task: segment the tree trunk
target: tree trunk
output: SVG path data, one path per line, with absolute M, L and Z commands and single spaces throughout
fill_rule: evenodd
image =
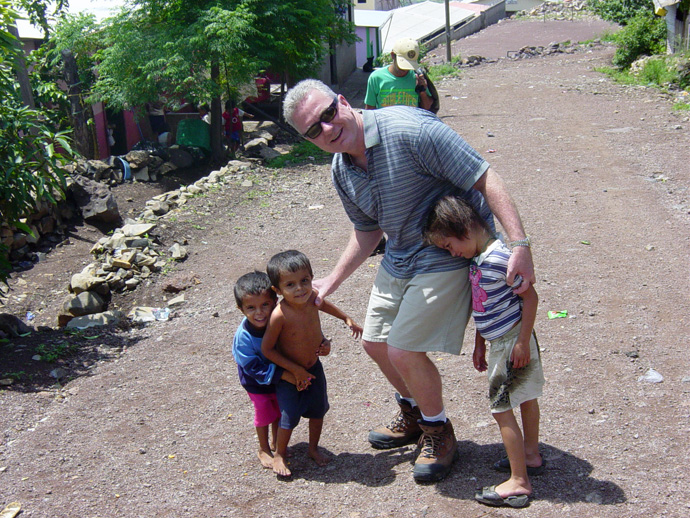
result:
M 64 72 L 65 78 L 68 88 L 68 97 L 70 104 L 70 117 L 73 128 L 74 143 L 75 147 L 80 154 L 88 159 L 92 159 L 96 158 L 96 147 L 87 123 L 90 117 L 90 107 L 83 104 L 81 96 L 82 91 L 80 86 L 77 65 L 73 55 L 69 49 L 65 49 L 61 53 L 64 64 Z
M 225 152 L 222 141 L 221 124 L 222 118 L 221 113 L 221 100 L 218 94 L 211 99 L 211 134 L 210 138 L 212 157 L 213 163 L 221 163 L 225 156 Z M 219 83 L 220 71 L 218 63 L 213 63 L 211 66 L 211 79 L 217 84 Z
M 15 63 L 15 73 L 20 86 L 23 103 L 30 108 L 35 110 L 35 104 L 27 70 L 24 58 L 24 53 L 19 36 L 18 31 L 15 25 L 9 25 L 8 30 L 16 39 L 15 45 L 19 51 Z

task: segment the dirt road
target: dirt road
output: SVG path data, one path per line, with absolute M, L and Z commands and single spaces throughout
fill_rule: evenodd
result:
M 589 50 L 519 61 L 503 60 L 464 71 L 462 78 L 440 82 L 442 118 L 483 154 L 506 181 L 533 240 L 540 304 L 537 325 L 547 383 L 541 403 L 543 452 L 549 466 L 545 475 L 534 479 L 535 500 L 521 511 L 486 508 L 471 499 L 475 489 L 502 480 L 489 466 L 502 454 L 500 436 L 487 409 L 485 376 L 472 370 L 470 346 L 459 356 L 433 355 L 443 377 L 446 406 L 460 443 L 461 457 L 446 480 L 434 485 L 416 485 L 411 478 L 412 446 L 390 451 L 372 450 L 366 440 L 367 430 L 392 416 L 393 393 L 361 348 L 334 319 L 323 317 L 324 330 L 333 337 L 333 353 L 324 360 L 331 404 L 320 443 L 332 459 L 328 467 L 318 468 L 306 458 L 306 425 L 300 425 L 292 437 L 292 482 L 280 482 L 256 461 L 251 405 L 238 383 L 229 341 L 241 317 L 232 300 L 232 281 L 252 268 L 262 268 L 273 252 L 298 247 L 310 256 L 318 277 L 334 266 L 351 228 L 330 183 L 327 163 L 277 173 L 256 171 L 238 178 L 218 192 L 198 199 L 166 225 L 187 238 L 192 255 L 175 273 L 197 274 L 202 282 L 184 293 L 187 301 L 174 319 L 122 334 L 124 348 L 56 391 L 48 387 L 29 393 L 13 390 L 0 391 L 0 506 L 19 500 L 27 517 L 336 517 L 572 517 L 687 516 L 690 511 L 687 439 L 690 428 L 690 373 L 686 350 L 690 331 L 687 262 L 690 250 L 690 141 L 688 116 L 672 110 L 669 98 L 653 90 L 613 85 L 593 68 L 608 64 L 614 49 L 598 46 Z M 379 258 L 371 258 L 331 298 L 361 322 Z M 159 282 L 132 296 L 132 302 L 162 297 Z M 663 375 L 663 383 L 638 381 L 651 367 Z M 548 310 L 567 310 L 568 318 L 548 320 Z M 240 187 L 249 178 L 253 187 Z

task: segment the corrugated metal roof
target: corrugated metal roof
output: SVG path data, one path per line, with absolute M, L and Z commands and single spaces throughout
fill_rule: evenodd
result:
M 413 38 L 419 41 L 436 32 L 445 28 L 445 4 L 426 1 L 390 11 L 393 15 L 390 25 L 383 28 L 381 36 L 383 53 L 390 53 L 395 42 L 399 39 L 405 37 Z M 463 21 L 474 17 L 475 13 L 469 10 L 450 5 L 450 24 L 453 26 Z

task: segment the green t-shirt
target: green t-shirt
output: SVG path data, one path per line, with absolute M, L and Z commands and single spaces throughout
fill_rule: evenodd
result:
M 419 96 L 415 90 L 416 84 L 416 77 L 414 71 L 410 70 L 406 76 L 400 78 L 395 76 L 386 67 L 375 70 L 369 77 L 365 99 L 365 104 L 378 108 L 396 105 L 402 105 L 419 107 Z

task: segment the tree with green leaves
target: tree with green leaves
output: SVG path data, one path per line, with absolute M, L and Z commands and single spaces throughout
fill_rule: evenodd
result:
M 30 228 L 21 220 L 35 209 L 39 201 L 46 200 L 55 203 L 55 196 L 63 191 L 65 172 L 63 167 L 71 152 L 69 139 L 66 132 L 56 132 L 45 112 L 27 105 L 22 96 L 20 85 L 17 79 L 17 71 L 23 64 L 23 53 L 15 36 L 10 29 L 15 26 L 18 15 L 8 0 L 0 0 L 0 172 L 0 222 L 30 233 Z M 5 281 L 9 272 L 8 247 L 0 242 L 0 281 Z
M 237 98 L 243 87 L 251 82 L 260 70 L 269 68 L 298 79 L 314 72 L 334 41 L 355 41 L 351 26 L 342 18 L 342 9 L 347 6 L 347 0 L 286 0 L 279 2 L 269 0 L 133 0 L 133 4 L 116 16 L 105 21 L 101 39 L 104 47 L 93 56 L 97 63 L 98 75 L 93 88 L 93 98 L 104 102 L 111 107 L 124 109 L 163 99 L 171 108 L 183 101 L 198 103 L 211 101 L 211 142 L 214 158 L 219 159 L 222 151 L 220 136 L 221 96 Z

